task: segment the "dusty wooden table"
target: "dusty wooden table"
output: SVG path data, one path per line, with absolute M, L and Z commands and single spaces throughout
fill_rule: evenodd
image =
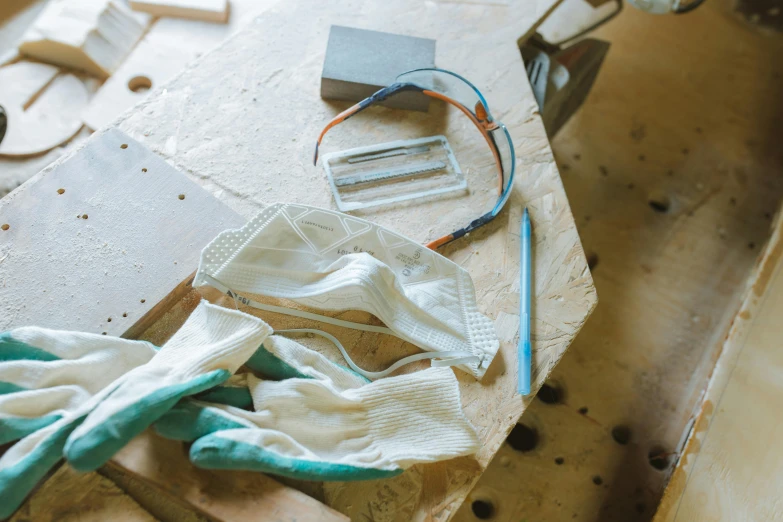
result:
M 517 40 L 530 30 L 552 2 L 511 1 L 502 5 L 411 1 L 390 3 L 332 2 L 327 5 L 304 1 L 277 3 L 248 28 L 202 58 L 117 121 L 115 126 L 147 145 L 246 218 L 272 202 L 296 202 L 335 208 L 322 168 L 311 166 L 314 141 L 326 121 L 350 104 L 324 101 L 319 98 L 319 80 L 329 27 L 336 24 L 437 39 L 436 65 L 463 74 L 482 90 L 496 119 L 506 124 L 514 140 L 517 157 L 517 177 L 509 205 L 493 223 L 440 251 L 467 269 L 474 280 L 480 309 L 494 321 L 502 346 L 481 383 L 458 371 L 465 412 L 480 434 L 483 446 L 475 457 L 416 467 L 394 479 L 357 483 L 295 484 L 355 520 L 446 520 L 454 514 L 531 400 L 516 395 L 516 342 L 518 330 L 518 231 L 522 208 L 529 206 L 534 228 L 535 299 L 533 309 L 534 391 L 538 388 L 558 362 L 597 302 L 593 283 L 555 163 L 517 47 Z M 324 152 L 403 138 L 446 133 L 469 180 L 469 193 L 452 198 L 359 214 L 420 241 L 429 241 L 477 217 L 495 199 L 492 159 L 485 142 L 464 116 L 434 102 L 427 114 L 372 108 L 330 132 L 322 147 Z M 398 341 L 326 327 L 341 339 L 358 363 L 368 368 L 380 367 L 419 349 Z M 277 329 L 301 325 L 295 319 L 265 313 L 264 318 Z M 169 317 L 157 329 L 157 336 L 170 332 L 177 322 Z M 371 353 L 358 353 L 354 346 L 361 339 L 363 346 L 377 346 Z

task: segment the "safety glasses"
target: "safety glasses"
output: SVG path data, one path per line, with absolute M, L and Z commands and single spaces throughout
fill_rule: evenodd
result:
M 409 71 L 398 76 L 393 84 L 380 90 L 334 117 L 325 127 L 319 136 L 315 147 L 314 166 L 317 162 L 320 145 L 326 133 L 333 127 L 370 106 L 383 101 L 396 94 L 407 91 L 417 91 L 455 106 L 469 118 L 479 130 L 489 146 L 497 164 L 498 174 L 498 199 L 492 209 L 471 222 L 466 226 L 427 244 L 428 248 L 435 249 L 451 242 L 492 221 L 501 211 L 510 195 L 513 184 L 515 165 L 515 154 L 512 140 L 508 131 L 502 123 L 494 121 L 483 96 L 475 86 L 458 74 L 438 68 L 425 68 Z

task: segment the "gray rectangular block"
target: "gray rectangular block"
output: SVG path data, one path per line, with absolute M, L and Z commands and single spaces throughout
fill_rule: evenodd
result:
M 380 89 L 393 83 L 397 75 L 412 69 L 435 66 L 435 40 L 339 26 L 331 26 L 321 81 L 321 98 L 350 101 L 360 101 Z M 390 98 L 381 104 L 387 107 L 427 111 L 430 97 L 416 92 L 404 92 Z

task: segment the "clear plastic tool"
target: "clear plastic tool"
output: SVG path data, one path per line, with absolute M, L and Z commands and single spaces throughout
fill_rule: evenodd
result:
M 402 140 L 331 153 L 323 156 L 323 164 L 339 210 L 344 212 L 462 190 L 467 189 L 467 181 L 444 135 L 408 140 Z

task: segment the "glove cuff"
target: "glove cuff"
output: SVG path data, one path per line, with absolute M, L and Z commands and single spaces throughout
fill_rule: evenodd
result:
M 381 446 L 385 458 L 404 469 L 417 463 L 438 461 L 471 454 L 476 452 L 480 444 L 475 430 L 462 412 L 458 382 L 452 370 L 448 368 L 431 368 L 426 370 L 400 376 L 382 379 L 358 389 L 346 391 L 345 395 L 353 395 L 360 399 L 368 412 L 367 421 L 372 441 Z
M 167 373 L 188 377 L 194 377 L 218 369 L 228 370 L 232 375 L 244 364 L 271 333 L 273 329 L 263 321 L 253 316 L 237 310 L 233 310 L 202 301 L 185 323 L 163 347 L 150 364 L 154 366 L 163 366 L 169 368 Z

